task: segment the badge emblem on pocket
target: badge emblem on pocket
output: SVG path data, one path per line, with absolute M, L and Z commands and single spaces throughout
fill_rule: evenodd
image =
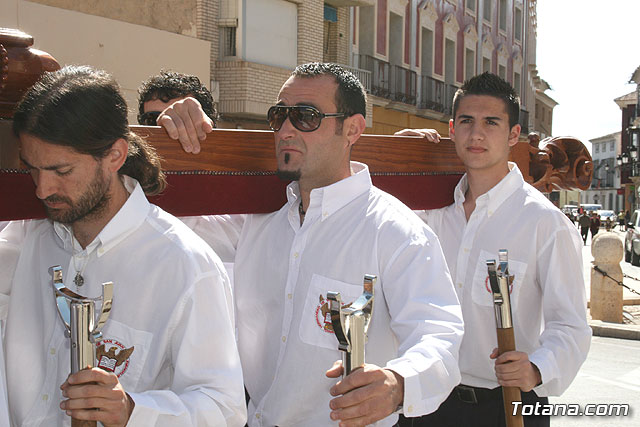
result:
M 114 372 L 119 379 L 126 371 L 129 365 L 130 357 L 133 352 L 135 347 L 127 348 L 124 345 L 117 341 L 112 339 L 105 339 L 98 344 L 96 354 L 98 364 L 97 366 L 109 372 Z

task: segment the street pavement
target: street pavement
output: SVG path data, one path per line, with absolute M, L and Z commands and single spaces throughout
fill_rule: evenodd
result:
M 551 426 L 558 427 L 594 426 L 595 427 L 640 426 L 640 325 L 621 325 L 591 321 L 594 332 L 589 353 L 575 380 L 562 396 L 549 398 L 551 404 L 579 404 L 582 412 L 587 404 L 630 404 L 629 416 L 556 416 L 551 418 Z M 583 269 L 587 296 L 589 300 L 591 271 L 593 257 L 591 253 L 591 235 L 588 236 L 587 243 L 583 248 Z M 640 279 L 640 267 L 633 266 L 622 259 L 621 266 L 626 275 Z M 636 303 L 640 311 L 640 296 L 624 288 L 623 297 L 627 304 Z M 622 282 L 633 289 L 640 291 L 640 282 L 625 277 Z M 624 232 L 617 230 L 613 232 L 624 242 Z M 605 410 L 604 406 L 598 406 L 598 410 Z
M 599 426 L 597 427 L 640 426 L 640 341 L 593 336 L 587 359 L 581 368 L 576 378 L 566 392 L 561 397 L 550 397 L 550 403 L 557 404 L 579 404 L 583 411 L 586 404 L 630 404 L 628 416 L 556 416 L 551 418 L 551 427 Z M 596 409 L 606 411 L 603 406 Z

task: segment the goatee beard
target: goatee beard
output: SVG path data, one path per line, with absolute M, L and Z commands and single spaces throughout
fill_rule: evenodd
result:
M 301 174 L 300 170 L 295 170 L 291 171 L 287 170 L 283 170 L 277 169 L 276 174 L 281 180 L 286 181 L 297 181 L 301 178 Z

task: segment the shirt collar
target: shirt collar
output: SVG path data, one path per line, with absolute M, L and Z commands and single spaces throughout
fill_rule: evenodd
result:
M 126 201 L 120 209 L 95 238 L 85 249 L 89 254 L 98 248 L 97 256 L 100 257 L 110 249 L 116 245 L 139 227 L 147 216 L 150 205 L 139 183 L 135 179 L 122 175 L 123 181 L 125 187 L 130 194 Z M 72 228 L 68 225 L 53 221 L 53 224 L 56 235 L 60 238 L 65 249 L 75 252 L 74 247 L 81 247 L 75 244 L 75 239 L 73 236 Z
M 476 201 L 476 206 L 486 206 L 490 213 L 495 211 L 517 188 L 521 187 L 524 182 L 523 177 L 516 163 L 512 162 L 508 162 L 509 172 L 506 176 L 487 192 L 479 196 Z M 454 192 L 454 204 L 460 207 L 465 200 L 465 194 L 468 188 L 468 175 L 465 173 L 457 185 Z
M 306 218 L 314 216 L 320 212 L 323 220 L 331 215 L 353 200 L 358 196 L 366 192 L 372 187 L 372 183 L 367 164 L 351 161 L 350 166 L 353 174 L 346 178 L 327 186 L 313 189 L 310 195 L 310 203 L 307 209 Z M 290 211 L 297 210 L 300 202 L 300 194 L 298 182 L 297 181 L 290 183 L 287 187 L 287 198 Z

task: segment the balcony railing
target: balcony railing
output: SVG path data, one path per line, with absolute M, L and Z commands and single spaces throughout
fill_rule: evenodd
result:
M 359 55 L 359 63 L 361 68 L 370 72 L 371 78 L 371 94 L 392 100 L 414 105 L 416 104 L 416 87 L 417 77 L 416 73 L 397 65 L 392 65 L 385 61 L 373 57 L 369 55 Z
M 359 63 L 361 68 L 370 72 L 371 76 L 371 93 L 376 96 L 387 98 L 390 96 L 389 73 L 389 64 L 386 62 L 375 58 L 369 55 L 359 55 Z
M 447 84 L 431 77 L 423 75 L 421 78 L 421 101 L 419 107 L 423 109 L 428 109 L 451 115 L 452 113 L 453 97 L 457 89 L 456 86 Z
M 391 73 L 391 77 L 390 98 L 396 101 L 414 105 L 416 104 L 416 73 L 412 71 L 396 65 L 391 65 L 390 69 Z
M 361 82 L 367 93 L 371 93 L 371 72 L 363 69 L 351 67 L 345 65 L 341 65 L 341 66 L 355 75 L 359 80 Z

